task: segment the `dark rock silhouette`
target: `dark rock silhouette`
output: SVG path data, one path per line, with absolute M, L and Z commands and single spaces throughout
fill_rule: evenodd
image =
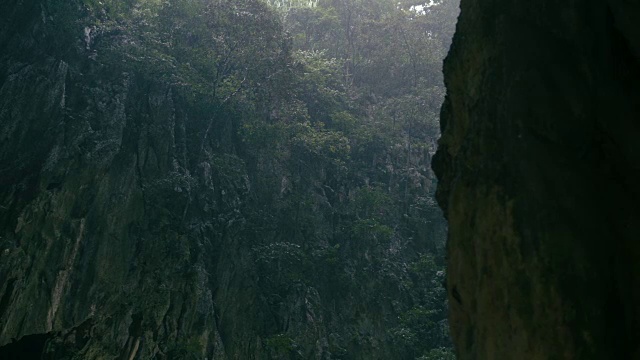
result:
M 460 359 L 640 359 L 640 205 L 640 63 L 640 3 L 615 1 L 560 2 L 554 1 L 462 1 L 457 33 L 444 70 L 449 93 L 442 111 L 443 136 L 433 165 L 439 178 L 439 201 L 449 219 L 448 278 L 452 331 Z

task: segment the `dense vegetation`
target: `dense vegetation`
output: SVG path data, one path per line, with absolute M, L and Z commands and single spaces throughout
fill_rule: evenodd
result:
M 323 296 L 339 298 L 338 293 L 351 293 L 368 308 L 380 308 L 387 330 L 384 340 L 394 342 L 400 358 L 452 359 L 447 327 L 443 269 L 444 224 L 433 196 L 435 188 L 429 166 L 439 132 L 438 115 L 444 92 L 441 76 L 441 64 L 452 36 L 456 5 L 452 0 L 445 1 L 420 12 L 409 5 L 387 0 L 271 2 L 277 13 L 257 0 L 189 1 L 185 2 L 113 2 L 103 7 L 93 3 L 89 8 L 100 22 L 99 31 L 116 33 L 125 38 L 104 56 L 116 56 L 151 78 L 161 78 L 174 84 L 190 101 L 212 116 L 199 140 L 202 156 L 210 157 L 229 184 L 251 183 L 250 199 L 236 216 L 246 224 L 241 235 L 254 250 L 260 285 L 273 313 L 281 312 L 282 300 L 298 287 L 319 287 Z M 285 358 L 299 346 L 283 324 L 275 327 L 268 344 L 276 358 Z M 355 334 L 346 323 L 331 351 L 336 358 L 349 358 L 348 346 L 380 336 Z
M 420 359 L 454 359 L 448 335 L 444 281 L 444 248 L 446 225 L 434 200 L 435 182 L 429 166 L 439 134 L 439 109 L 444 93 L 440 68 L 453 31 L 457 6 L 453 0 L 427 4 L 377 0 L 317 0 L 313 1 L 207 0 L 178 1 L 158 0 L 86 0 L 82 2 L 48 2 L 49 10 L 56 21 L 46 23 L 60 34 L 85 34 L 78 42 L 91 53 L 93 67 L 110 72 L 126 72 L 149 83 L 166 83 L 198 122 L 183 133 L 190 155 L 175 167 L 216 173 L 215 194 L 211 199 L 165 199 L 177 211 L 163 216 L 185 219 L 192 202 L 214 203 L 209 227 L 249 249 L 255 268 L 250 271 L 269 324 L 260 324 L 265 350 L 274 359 L 305 359 L 316 345 L 314 336 L 287 322 L 287 307 L 293 294 L 307 293 L 321 302 L 322 314 L 308 313 L 308 317 L 322 317 L 327 325 L 328 347 L 333 359 L 375 358 Z M 168 189 L 191 189 L 199 186 L 190 171 L 176 169 L 175 176 L 160 184 Z M 197 358 L 198 345 L 187 339 L 165 351 L 174 358 Z M 59 52 L 70 51 L 67 47 L 51 44 Z
M 433 201 L 433 187 L 429 166 L 439 132 L 438 115 L 444 92 L 441 79 L 441 62 L 448 49 L 456 13 L 456 2 L 446 1 L 426 9 L 389 1 L 334 1 L 289 3 L 282 15 L 287 32 L 292 37 L 294 62 L 301 65 L 300 87 L 291 89 L 305 111 L 300 118 L 313 129 L 303 129 L 310 134 L 296 150 L 298 163 L 320 168 L 309 179 L 295 175 L 292 195 L 298 193 L 302 202 L 313 204 L 313 188 L 327 197 L 327 189 L 333 197 L 327 205 L 315 204 L 305 212 L 311 214 L 322 208 L 333 222 L 331 233 L 322 236 L 339 251 L 341 247 L 363 247 L 366 260 L 342 251 L 342 262 L 330 263 L 335 281 L 346 289 L 360 287 L 356 279 L 343 279 L 352 266 L 360 266 L 364 274 L 380 281 L 371 296 L 385 293 L 392 305 L 389 313 L 398 314 L 399 321 L 388 325 L 388 338 L 400 350 L 398 358 L 453 359 L 447 335 L 445 293 L 442 287 L 444 227 L 439 211 Z M 416 253 L 410 259 L 394 254 L 400 247 Z M 317 223 L 314 219 L 295 218 L 294 226 Z M 397 289 L 396 294 L 389 294 L 388 289 Z M 323 185 L 317 179 L 325 179 Z

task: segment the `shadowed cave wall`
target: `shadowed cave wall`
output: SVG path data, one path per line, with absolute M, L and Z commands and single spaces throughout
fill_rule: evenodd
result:
M 444 68 L 448 94 L 442 113 L 443 136 L 433 165 L 440 180 L 438 197 L 450 224 L 448 251 L 448 287 L 452 333 L 460 359 L 639 359 L 640 329 L 640 215 L 639 203 L 640 149 L 640 4 L 636 1 L 484 1 L 462 0 L 457 32 Z

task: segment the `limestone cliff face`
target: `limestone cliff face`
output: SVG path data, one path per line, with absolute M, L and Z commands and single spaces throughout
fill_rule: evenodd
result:
M 640 141 L 640 8 L 637 2 L 611 1 L 566 2 L 548 1 L 462 1 L 457 33 L 444 70 L 449 94 L 442 111 L 443 137 L 433 166 L 439 178 L 439 201 L 449 219 L 448 280 L 452 330 L 459 359 L 640 359 L 640 242 Z
M 158 343 L 176 343 L 175 349 L 188 346 L 177 341 L 193 341 L 210 353 L 224 354 L 216 323 L 223 316 L 214 309 L 215 291 L 208 282 L 217 275 L 211 259 L 225 258 L 241 267 L 243 256 L 229 257 L 220 245 L 229 240 L 222 230 L 234 220 L 229 204 L 242 196 L 246 184 L 214 185 L 216 175 L 201 158 L 188 157 L 195 152 L 186 145 L 189 111 L 165 85 L 140 80 L 130 74 L 110 71 L 91 60 L 90 38 L 56 38 L 56 24 L 46 15 L 44 3 L 34 2 L 27 4 L 9 1 L 2 4 L 0 104 L 1 131 L 0 136 L 0 216 L 2 248 L 0 274 L 0 343 L 4 344 L 25 334 L 48 334 L 59 337 L 47 346 L 61 348 L 56 359 L 84 348 L 83 358 L 149 358 L 156 352 Z M 204 204 L 226 189 L 228 193 L 217 202 L 222 217 L 194 223 L 205 214 Z M 217 287 L 223 289 L 239 275 L 227 273 Z M 248 308 L 229 307 L 230 314 L 251 313 L 250 303 Z M 247 341 L 241 345 L 250 348 L 255 345 Z
M 334 231 L 326 188 L 331 189 L 321 168 L 306 172 L 318 186 L 308 191 L 325 207 L 313 209 L 313 218 L 304 218 L 305 234 L 277 232 L 278 214 L 252 205 L 256 190 L 268 193 L 271 189 L 256 189 L 257 169 L 250 170 L 241 156 L 232 112 L 207 112 L 207 104 L 195 103 L 164 80 L 145 77 L 125 65 L 108 63 L 98 46 L 112 40 L 91 25 L 81 25 L 82 6 L 67 19 L 50 16 L 49 7 L 61 2 L 7 0 L 0 3 L 0 358 L 20 353 L 26 357 L 54 359 L 377 359 L 407 358 L 392 344 L 388 330 L 397 325 L 399 316 L 423 299 L 413 299 L 404 288 L 413 287 L 407 260 L 416 258 L 416 249 L 404 243 L 380 244 L 328 244 L 326 237 Z M 448 344 L 448 337 L 439 326 L 433 336 Z M 246 225 L 250 211 L 264 223 Z M 272 193 L 283 197 L 286 176 Z M 437 236 L 444 233 L 444 226 L 429 227 Z M 435 273 L 425 280 L 436 285 L 439 281 Z M 304 248 L 295 243 L 296 236 L 305 238 Z M 384 263 L 376 263 L 376 254 L 384 254 Z M 64 24 L 74 24 L 72 34 Z M 421 160 L 426 168 L 428 154 Z

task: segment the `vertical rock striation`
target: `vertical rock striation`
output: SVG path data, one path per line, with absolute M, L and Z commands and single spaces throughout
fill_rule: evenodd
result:
M 200 163 L 190 167 L 187 158 L 195 152 L 187 146 L 186 131 L 189 108 L 180 111 L 180 100 L 168 86 L 143 80 L 131 74 L 106 68 L 90 59 L 90 45 L 73 38 L 59 38 L 60 19 L 48 18 L 44 1 L 25 3 L 10 1 L 2 3 L 0 103 L 0 239 L 2 246 L 0 266 L 0 343 L 5 344 L 26 334 L 39 334 L 25 340 L 41 347 L 46 343 L 55 359 L 80 352 L 82 358 L 130 358 L 173 357 L 157 350 L 160 343 L 179 350 L 189 345 L 179 341 L 194 341 L 208 353 L 225 354 L 219 338 L 213 294 L 207 280 L 214 277 L 204 265 L 218 254 L 212 241 L 224 241 L 220 229 L 205 222 L 201 200 L 192 192 L 198 187 L 200 197 L 211 196 L 220 190 L 210 185 L 212 174 L 204 172 Z M 237 185 L 228 196 L 241 196 L 242 184 Z
M 640 77 L 640 4 L 632 1 L 482 1 L 462 0 L 460 17 L 452 48 L 444 66 L 448 96 L 441 113 L 443 134 L 433 166 L 439 178 L 438 199 L 449 221 L 448 276 L 451 327 L 460 359 L 640 359 L 640 309 Z

